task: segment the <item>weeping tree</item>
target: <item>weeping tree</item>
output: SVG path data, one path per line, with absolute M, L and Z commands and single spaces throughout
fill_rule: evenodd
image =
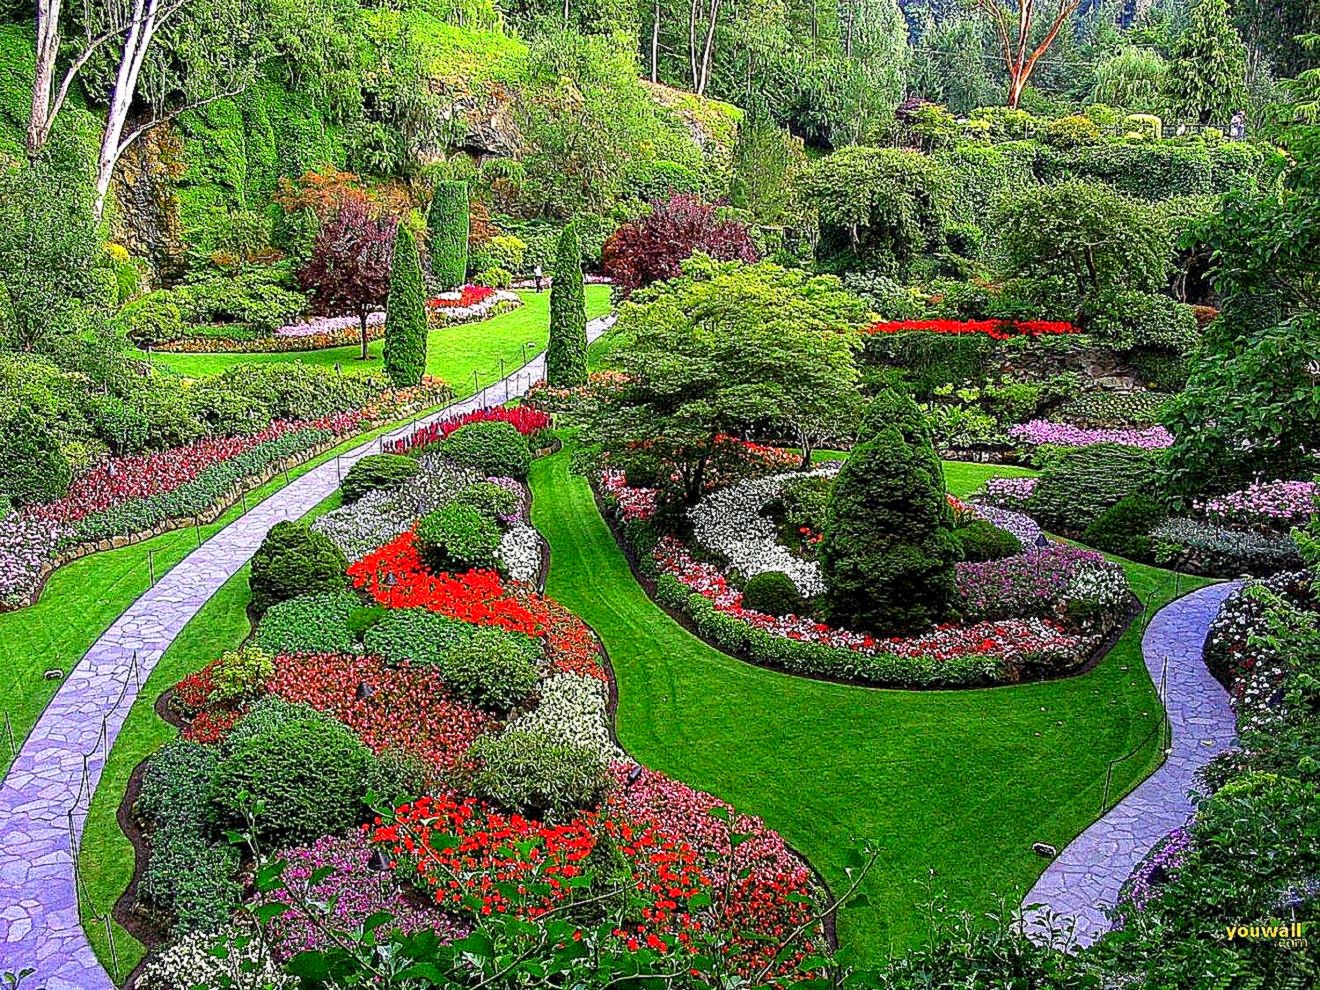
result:
M 426 367 L 427 331 L 426 297 L 420 260 L 414 236 L 406 225 L 400 223 L 394 245 L 390 285 L 386 308 L 384 359 L 386 372 L 392 383 L 399 387 L 417 386 L 421 381 Z
M 550 326 L 546 365 L 547 382 L 553 387 L 571 387 L 585 384 L 587 380 L 587 353 L 585 291 L 581 262 L 580 242 L 575 225 L 570 223 L 563 231 L 558 242 L 550 299 Z
M 1246 48 L 1230 20 L 1227 0 L 1195 0 L 1189 8 L 1187 27 L 1176 43 L 1168 78 L 1170 101 L 1174 108 L 1195 117 L 1201 124 L 1208 124 L 1212 119 L 1225 120 L 1245 99 L 1246 79 Z
M 442 292 L 459 288 L 465 283 L 468 264 L 468 242 L 470 226 L 470 211 L 468 185 L 460 181 L 445 181 L 438 184 L 433 196 L 427 219 L 428 239 L 432 273 Z

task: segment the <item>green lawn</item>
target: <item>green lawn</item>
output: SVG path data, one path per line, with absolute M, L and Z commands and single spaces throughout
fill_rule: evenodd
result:
M 813 862 L 833 884 L 842 884 L 845 851 L 863 837 L 876 843 L 882 854 L 865 888 L 870 903 L 842 912 L 841 939 L 871 963 L 922 938 L 925 882 L 930 877 L 956 907 L 991 910 L 998 894 L 1020 899 L 1045 865 L 1029 848 L 1035 840 L 1063 846 L 1097 817 L 1108 761 L 1128 753 L 1159 723 L 1159 702 L 1139 656 L 1139 629 L 1132 628 L 1103 662 L 1086 675 L 1054 682 L 975 691 L 903 692 L 827 684 L 771 672 L 728 658 L 689 634 L 646 598 L 596 510 L 586 481 L 569 473 L 569 451 L 535 462 L 532 475 L 534 521 L 553 547 L 548 591 L 594 626 L 609 652 L 619 684 L 618 733 L 623 744 L 641 761 L 761 816 Z M 1115 769 L 1114 798 L 1145 777 L 1160 759 L 1154 739 Z M 1128 569 L 1139 592 L 1157 606 L 1173 594 L 1173 575 L 1132 564 Z M 964 486 L 984 468 L 949 470 Z
M 509 371 L 544 349 L 548 338 L 549 312 L 549 292 L 520 291 L 525 304 L 518 309 L 483 322 L 429 331 L 427 373 L 440 378 L 453 387 L 459 398 L 472 393 L 472 372 L 477 371 L 483 385 L 499 378 L 501 359 Z M 297 361 L 329 368 L 339 363 L 346 373 L 361 374 L 381 369 L 382 339 L 369 344 L 370 360 L 360 360 L 360 347 L 352 346 L 297 353 L 236 353 L 190 354 L 154 352 L 150 360 L 169 367 L 190 378 L 217 374 L 234 365 L 245 363 L 273 363 Z M 610 286 L 587 285 L 586 294 L 588 317 L 593 319 L 610 312 Z

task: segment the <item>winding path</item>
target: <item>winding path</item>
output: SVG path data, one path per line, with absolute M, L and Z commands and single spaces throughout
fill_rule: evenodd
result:
M 382 441 L 406 436 L 415 426 L 409 424 L 315 467 L 247 512 L 182 560 L 139 598 L 97 640 L 67 678 L 28 736 L 0 790 L 0 973 L 35 968 L 34 984 L 53 990 L 112 990 L 114 985 L 87 942 L 79 917 L 75 865 L 86 814 L 104 763 L 142 683 L 189 620 L 255 552 L 271 525 L 299 518 L 337 490 L 340 474 L 362 457 L 381 449 Z M 418 426 L 518 396 L 545 375 L 543 354 L 500 381 L 417 422 Z M 601 336 L 614 321 L 609 316 L 587 324 L 589 342 Z
M 1116 904 L 1121 886 L 1158 841 L 1174 829 L 1186 823 L 1195 808 L 1189 795 L 1195 788 L 1194 773 L 1235 742 L 1235 721 L 1227 693 L 1208 671 L 1201 654 L 1210 624 L 1223 600 L 1239 586 L 1232 582 L 1208 586 L 1169 603 L 1153 617 L 1142 639 L 1144 660 L 1153 682 L 1159 686 L 1168 662 L 1165 705 L 1171 729 L 1171 746 L 1164 764 L 1055 857 L 1025 898 L 1028 930 L 1039 940 L 1045 937 L 1043 913 L 1050 912 L 1060 921 L 1073 920 L 1076 944 L 1088 945 L 1111 927 L 1106 912 Z

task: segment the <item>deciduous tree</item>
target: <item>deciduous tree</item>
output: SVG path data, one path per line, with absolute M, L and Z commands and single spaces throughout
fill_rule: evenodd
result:
M 1080 5 L 1080 0 L 1057 0 L 1044 34 L 1038 41 L 1033 32 L 1037 17 L 1037 0 L 1007 0 L 1007 7 L 1004 0 L 975 0 L 977 7 L 988 15 L 995 28 L 1000 44 L 1001 52 L 1009 80 L 1007 103 L 1009 107 L 1016 109 L 1029 79 L 1039 60 L 1055 41 L 1060 31 Z
M 361 359 L 368 359 L 368 315 L 384 305 L 388 299 L 393 249 L 397 220 L 393 217 L 376 214 L 364 200 L 348 200 L 318 232 L 310 262 L 298 273 L 302 287 L 312 294 L 313 304 L 322 312 L 333 314 L 351 314 L 359 319 L 361 338 Z

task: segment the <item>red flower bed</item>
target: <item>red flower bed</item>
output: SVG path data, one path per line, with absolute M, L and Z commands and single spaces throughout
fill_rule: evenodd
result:
M 492 716 L 451 698 L 437 670 L 413 666 L 388 667 L 376 656 L 329 655 L 282 656 L 276 659 L 276 672 L 267 685 L 269 692 L 291 702 L 305 704 L 332 715 L 350 728 L 376 753 L 391 750 L 408 753 L 441 770 L 455 766 L 475 739 L 501 724 Z M 373 689 L 368 698 L 359 697 L 359 686 L 365 683 Z
M 607 677 L 600 661 L 601 654 L 593 633 L 583 621 L 559 603 L 545 597 L 528 595 L 525 603 L 546 631 L 550 664 L 554 673 L 571 673 L 588 676 L 604 681 Z
M 467 308 L 479 304 L 494 295 L 496 290 L 490 287 L 470 284 L 462 287 L 458 298 L 448 298 L 438 297 L 429 299 L 427 305 L 431 308 L 439 309 L 444 308 Z
M 1061 321 L 1029 320 L 1016 321 L 1000 319 L 964 321 L 937 319 L 930 320 L 881 321 L 868 328 L 866 333 L 879 333 L 924 332 L 946 334 L 982 334 L 997 340 L 1005 340 L 1017 337 L 1034 337 L 1051 335 L 1074 334 L 1080 332 L 1073 324 Z
M 425 447 L 443 440 L 456 430 L 471 423 L 491 421 L 509 422 L 524 435 L 529 435 L 549 426 L 550 418 L 546 413 L 524 405 L 512 408 L 498 407 L 477 410 L 463 415 L 434 422 L 418 429 L 409 437 L 387 444 L 388 449 L 395 453 L 405 453 L 411 450 Z

